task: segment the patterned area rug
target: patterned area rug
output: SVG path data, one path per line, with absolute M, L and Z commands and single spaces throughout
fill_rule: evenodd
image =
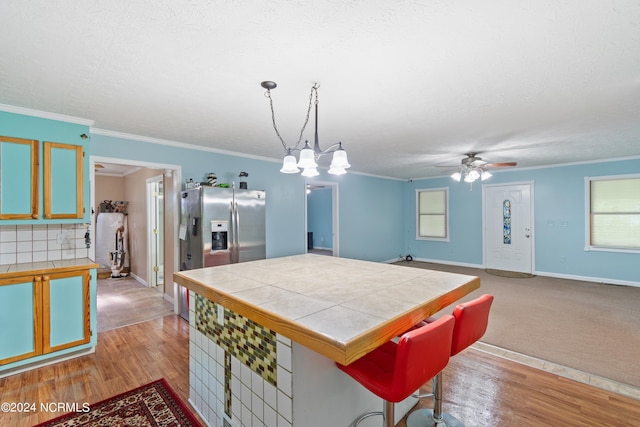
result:
M 70 413 L 49 421 L 37 425 L 36 427 L 68 427 L 72 426 L 83 427 L 113 426 L 166 427 L 203 427 L 163 378 L 151 383 L 91 405 L 88 412 Z

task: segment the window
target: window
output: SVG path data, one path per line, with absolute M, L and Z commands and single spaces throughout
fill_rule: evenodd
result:
M 448 188 L 431 189 L 417 190 L 417 239 L 449 241 L 448 224 Z
M 590 177 L 585 178 L 588 217 L 586 238 L 587 250 L 602 250 L 635 251 L 640 250 L 640 175 L 626 175 L 628 176 Z

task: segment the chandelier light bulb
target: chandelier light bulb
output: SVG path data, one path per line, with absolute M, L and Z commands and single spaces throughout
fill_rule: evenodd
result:
M 451 175 L 451 178 L 458 182 L 461 180 L 462 176 L 460 172 L 456 172 Z
M 481 174 L 481 180 L 483 181 L 491 177 L 493 175 L 487 171 L 483 171 Z
M 296 173 L 300 172 L 299 168 L 296 165 L 297 161 L 294 155 L 291 154 L 291 150 L 288 150 L 288 154 L 284 157 L 283 161 L 283 165 L 281 169 L 280 168 L 280 172 L 285 173 Z
M 336 175 L 342 175 L 347 173 L 345 169 L 343 168 L 330 167 L 330 168 L 328 171 L 329 174 Z
M 301 174 L 302 176 L 309 177 L 314 177 L 319 175 L 319 173 L 316 168 L 317 167 L 306 167 L 308 168 L 304 168 L 303 172 Z
M 297 165 L 300 168 L 306 169 L 307 168 L 315 168 L 318 166 L 315 160 L 315 155 L 313 150 L 309 145 L 308 141 L 305 141 L 305 146 L 300 152 L 300 159 Z
M 334 168 L 345 169 L 351 166 L 348 162 L 347 155 L 346 151 L 342 147 L 340 142 L 338 149 L 334 152 L 332 157 L 332 161 L 329 168 Z

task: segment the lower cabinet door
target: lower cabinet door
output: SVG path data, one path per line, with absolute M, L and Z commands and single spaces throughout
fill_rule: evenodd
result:
M 28 277 L 0 280 L 0 366 L 38 355 L 42 353 L 42 339 L 40 323 L 40 314 L 42 309 L 41 290 L 41 277 Z
M 90 324 L 89 271 L 43 275 L 43 353 L 49 353 L 90 342 Z

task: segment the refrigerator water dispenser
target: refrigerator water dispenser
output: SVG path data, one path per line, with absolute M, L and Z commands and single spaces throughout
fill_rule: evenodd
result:
M 211 253 L 214 253 L 218 251 L 228 251 L 228 221 L 221 221 L 211 220 Z

